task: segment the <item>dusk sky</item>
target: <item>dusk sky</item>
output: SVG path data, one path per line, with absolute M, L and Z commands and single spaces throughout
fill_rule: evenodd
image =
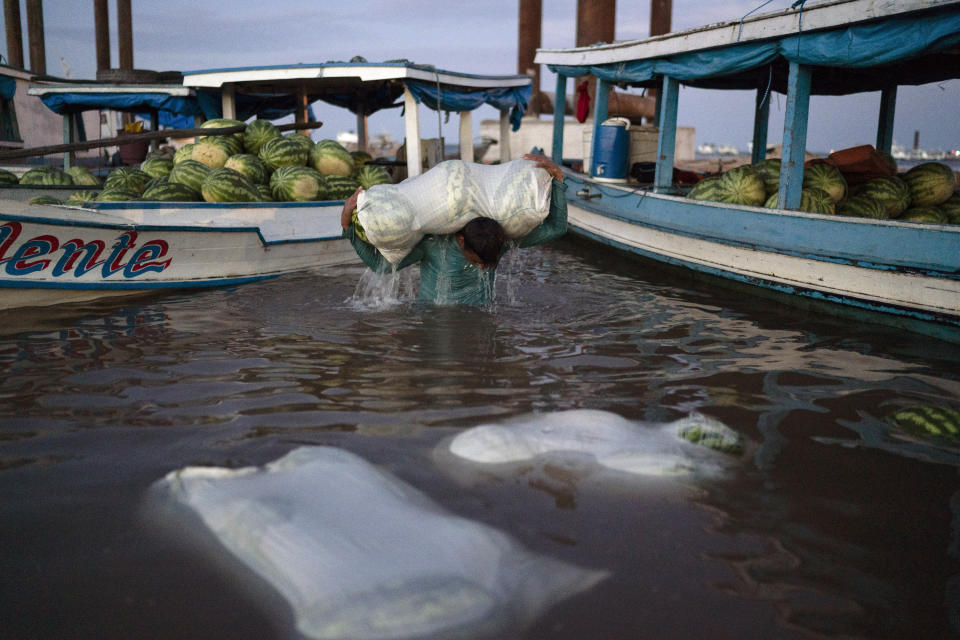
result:
M 180 70 L 346 60 L 358 55 L 372 61 L 402 58 L 455 71 L 485 74 L 516 74 L 518 0 L 462 2 L 455 0 L 363 0 L 352 2 L 332 2 L 324 0 L 233 0 L 226 2 L 167 0 L 163 3 L 133 0 L 134 66 L 139 69 Z M 960 81 L 952 81 L 917 87 L 899 88 L 893 140 L 907 147 L 918 130 L 921 147 L 933 149 L 960 149 L 960 121 L 955 116 L 960 100 Z M 96 71 L 93 4 L 87 0 L 48 0 L 43 3 L 48 74 L 93 79 Z M 680 95 L 679 125 L 695 126 L 697 143 L 733 144 L 744 151 L 752 132 L 753 93 L 708 91 L 684 88 Z M 834 98 L 813 98 L 807 148 L 816 152 L 875 142 L 879 93 Z M 673 0 L 673 31 L 720 21 L 737 20 L 762 4 L 762 0 L 703 1 Z M 575 45 L 576 0 L 543 0 L 542 47 L 567 47 Z M 643 38 L 649 34 L 649 2 L 618 2 L 616 40 Z M 354 129 L 356 119 L 345 110 L 319 103 L 313 108 L 325 127 L 314 136 L 334 138 L 339 131 Z M 398 110 L 390 110 L 370 117 L 370 134 L 384 132 L 402 138 L 402 122 Z M 778 143 L 782 136 L 784 96 L 772 94 L 769 143 Z M 115 2 L 110 2 L 112 64 L 118 66 Z M 422 112 L 423 137 L 435 137 L 437 125 L 433 112 Z M 493 108 L 484 107 L 474 114 L 474 128 L 478 132 L 480 120 L 498 117 Z M 773 0 L 757 13 L 788 9 L 793 0 Z M 555 78 L 545 67 L 542 71 L 542 88 L 552 91 Z M 452 117 L 442 133 L 449 139 L 457 137 L 457 119 Z M 20 10 L 25 23 L 25 6 Z

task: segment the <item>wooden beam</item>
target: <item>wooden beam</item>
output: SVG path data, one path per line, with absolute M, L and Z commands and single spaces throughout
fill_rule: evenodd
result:
M 418 105 L 412 93 L 405 86 L 404 93 L 405 145 L 408 178 L 416 176 L 421 174 L 421 149 L 420 136 L 419 113 Z
M 876 148 L 880 152 L 890 153 L 892 147 L 894 126 L 894 121 L 897 91 L 896 85 L 893 85 L 881 91 L 881 97 Z
M 752 141 L 753 145 L 751 156 L 751 162 L 756 163 L 765 159 L 769 124 L 769 111 L 770 97 L 769 88 L 766 83 L 762 83 L 763 86 L 757 88 L 756 96 L 753 135 Z
M 559 167 L 562 161 L 566 97 L 567 77 L 558 73 L 556 84 L 554 100 L 552 155 L 553 160 Z
M 96 51 L 97 71 L 105 70 L 110 68 L 111 64 L 109 25 L 108 0 L 94 0 L 95 41 Z
M 231 83 L 223 84 L 222 91 L 222 117 L 226 119 L 236 119 L 236 111 L 235 86 Z
M 30 70 L 38 75 L 46 75 L 44 28 L 43 21 L 42 0 L 26 0 L 26 5 L 30 59 Z
M 509 118 L 509 110 L 500 110 L 499 134 L 500 136 L 499 142 L 500 160 L 503 164 L 511 160 L 511 149 L 510 140 L 511 126 Z
M 779 208 L 796 209 L 800 206 L 803 176 L 812 72 L 810 67 L 791 61 L 789 68 L 787 101 L 785 113 L 783 138 L 782 162 L 778 195 Z
M 117 13 L 118 35 L 118 56 L 120 69 L 134 69 L 133 51 L 132 18 L 131 4 L 130 0 L 117 0 L 116 5 Z
M 659 112 L 658 129 L 659 127 L 657 158 L 655 169 L 654 184 L 654 191 L 668 193 L 673 191 L 673 169 L 675 153 L 678 104 L 679 86 L 678 80 L 669 76 L 664 76 L 659 97 L 661 106 Z
M 474 162 L 473 136 L 472 123 L 472 112 L 468 110 L 459 112 L 459 149 L 460 159 L 466 162 Z
M 24 62 L 20 5 L 20 0 L 4 0 L 5 29 L 7 42 L 7 54 L 8 64 L 13 67 L 24 68 Z

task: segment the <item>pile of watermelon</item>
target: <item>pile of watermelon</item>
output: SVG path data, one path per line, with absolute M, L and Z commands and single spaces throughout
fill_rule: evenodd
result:
M 960 191 L 956 190 L 956 179 L 950 166 L 937 162 L 929 162 L 918 165 L 905 172 L 871 179 L 850 189 L 843 175 L 834 165 L 823 162 L 805 167 L 799 210 L 811 213 L 944 224 L 960 224 Z M 687 193 L 687 197 L 741 205 L 778 208 L 778 191 L 781 160 L 775 158 L 734 168 L 720 175 L 704 178 Z
M 367 163 L 373 158 L 363 152 L 349 152 L 334 140 L 321 140 L 315 143 L 306 135 L 295 133 L 284 135 L 268 120 L 252 120 L 241 133 L 203 136 L 177 150 L 171 157 L 159 154 L 150 154 L 139 167 L 121 167 L 113 169 L 103 182 L 101 192 L 78 191 L 64 201 L 46 196 L 35 197 L 31 203 L 80 206 L 92 201 L 260 202 L 265 201 L 328 201 L 345 200 L 359 187 L 368 188 L 374 185 L 393 183 L 390 174 L 383 167 Z M 0 182 L 53 185 L 100 185 L 100 181 L 87 170 L 74 167 L 68 173 L 51 166 L 29 170 L 19 181 L 14 173 L 2 172 Z M 227 127 L 245 124 L 239 121 L 223 118 L 205 121 L 203 128 Z

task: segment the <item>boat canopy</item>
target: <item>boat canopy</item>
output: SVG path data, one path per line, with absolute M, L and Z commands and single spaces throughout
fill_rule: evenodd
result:
M 647 39 L 562 50 L 539 49 L 535 62 L 547 64 L 551 71 L 569 77 L 592 75 L 611 83 L 633 86 L 657 87 L 664 75 L 694 87 L 729 89 L 756 89 L 761 86 L 786 94 L 790 62 L 813 67 L 811 94 L 838 95 L 880 90 L 895 85 L 917 85 L 960 77 L 960 2 L 911 1 L 894 4 L 900 15 L 891 15 L 890 7 L 875 8 L 878 3 L 865 0 L 843 0 L 804 7 L 803 3 L 794 3 L 797 8 Z

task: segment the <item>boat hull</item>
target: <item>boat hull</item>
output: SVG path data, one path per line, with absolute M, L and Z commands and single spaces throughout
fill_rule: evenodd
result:
M 339 217 L 342 203 L 311 203 L 306 206 L 271 206 L 150 203 L 117 203 L 98 209 L 36 206 L 0 201 L 0 309 L 47 305 L 150 291 L 212 287 L 241 284 L 324 266 L 357 262 L 357 257 L 348 241 L 339 236 Z
M 869 220 L 713 203 L 598 184 L 576 177 L 568 178 L 569 226 L 571 232 L 638 255 L 696 271 L 791 294 L 960 328 L 960 228 L 953 226 Z M 584 187 L 591 196 L 599 193 L 601 197 L 583 198 Z

